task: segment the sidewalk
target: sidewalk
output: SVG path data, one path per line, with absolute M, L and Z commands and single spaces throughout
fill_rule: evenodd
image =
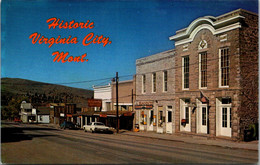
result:
M 122 131 L 121 132 L 122 135 L 126 135 L 142 137 L 147 137 L 157 139 L 174 141 L 188 143 L 200 144 L 217 146 L 224 147 L 242 149 L 253 150 L 258 151 L 258 141 L 244 142 L 236 142 L 227 140 L 217 139 L 209 139 L 202 137 L 183 136 L 176 134 L 160 134 L 153 132 L 142 132 L 124 131 L 126 132 Z

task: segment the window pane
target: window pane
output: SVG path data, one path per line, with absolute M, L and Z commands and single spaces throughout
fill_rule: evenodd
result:
M 189 123 L 189 107 L 185 107 L 185 115 L 186 123 Z
M 184 62 L 183 66 L 184 68 L 183 67 L 184 73 L 183 77 L 184 81 L 184 88 L 189 88 L 189 56 L 185 56 L 187 57 L 183 57 L 183 62 Z
M 163 82 L 164 86 L 163 90 L 164 88 L 164 91 L 167 91 L 167 83 L 168 79 L 167 75 L 167 71 L 164 71 L 164 84 Z
M 146 87 L 145 89 L 146 81 L 146 77 L 147 76 L 143 75 L 143 81 L 142 79 L 143 83 L 142 85 L 143 93 L 147 92 L 146 91 Z
M 207 111 L 206 107 L 202 107 L 202 125 L 206 125 L 206 109 Z
M 153 92 L 156 92 L 156 73 L 153 73 L 152 77 L 153 79 L 153 90 L 152 88 Z
M 172 122 L 172 111 L 168 111 L 168 122 Z
M 205 53 L 201 53 L 200 55 L 201 57 L 200 66 L 201 74 L 200 72 L 201 76 L 201 81 L 200 79 L 201 83 L 201 87 L 207 87 L 207 52 L 203 52 Z
M 229 79 L 230 65 L 229 48 L 223 48 L 225 49 L 221 49 L 221 86 L 228 86 L 229 84 Z
M 222 127 L 225 127 L 226 129 L 227 125 L 227 108 L 222 108 Z

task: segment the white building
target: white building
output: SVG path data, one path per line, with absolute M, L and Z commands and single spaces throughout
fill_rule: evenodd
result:
M 102 106 L 101 111 L 109 111 L 111 110 L 111 106 L 112 90 L 110 82 L 108 85 L 100 86 L 93 86 L 94 92 L 94 99 L 102 99 Z M 97 110 L 98 110 L 98 108 L 94 109 Z

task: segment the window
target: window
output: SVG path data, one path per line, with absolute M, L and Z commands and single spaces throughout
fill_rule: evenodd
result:
M 183 65 L 183 77 L 182 75 L 183 79 L 183 89 L 188 89 L 189 87 L 189 56 L 185 56 L 187 57 L 183 57 L 183 62 L 182 60 L 183 64 L 182 67 Z
M 232 125 L 232 114 L 231 116 L 232 113 L 231 112 L 232 108 L 230 108 L 230 128 Z
M 152 76 L 152 92 L 156 92 L 156 73 L 153 73 Z
M 202 125 L 206 125 L 206 113 L 207 115 L 206 110 L 207 110 L 206 107 L 202 107 Z
M 163 111 L 159 111 L 159 120 L 161 120 L 162 122 L 163 118 Z
M 202 52 L 204 53 L 200 53 L 200 58 L 199 56 L 200 60 L 199 62 L 200 76 L 200 81 L 199 79 L 200 83 L 200 87 L 203 88 L 207 87 L 207 52 Z
M 222 127 L 225 127 L 226 129 L 227 125 L 227 108 L 222 108 Z
M 172 122 L 172 111 L 168 111 L 168 122 Z
M 186 123 L 189 123 L 189 107 L 185 107 L 185 115 Z
M 163 91 L 166 92 L 167 90 L 167 84 L 168 78 L 167 71 L 164 71 L 163 74 L 163 79 L 164 77 L 163 81 L 164 79 L 163 86 Z
M 154 115 L 153 110 L 151 110 L 150 113 L 150 123 L 151 125 L 153 121 L 153 117 Z
M 219 70 L 220 74 L 220 86 L 224 87 L 225 86 L 229 86 L 229 82 L 230 64 L 229 53 L 229 48 L 222 48 L 224 49 L 220 49 L 220 72 Z
M 146 76 L 144 74 L 142 77 L 142 93 L 145 93 L 146 91 L 146 86 L 145 88 L 146 84 Z

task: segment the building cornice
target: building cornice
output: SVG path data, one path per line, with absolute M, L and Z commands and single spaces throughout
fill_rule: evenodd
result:
M 213 35 L 216 35 L 222 33 L 242 27 L 241 24 L 242 20 L 245 18 L 242 14 L 241 16 L 241 11 L 248 12 L 245 10 L 239 9 L 217 17 L 209 16 L 201 17 L 195 20 L 186 28 L 176 31 L 176 35 L 169 37 L 169 40 L 174 40 L 175 42 L 175 46 L 192 42 L 195 36 L 199 31 L 203 29 L 207 29 L 211 31 Z

